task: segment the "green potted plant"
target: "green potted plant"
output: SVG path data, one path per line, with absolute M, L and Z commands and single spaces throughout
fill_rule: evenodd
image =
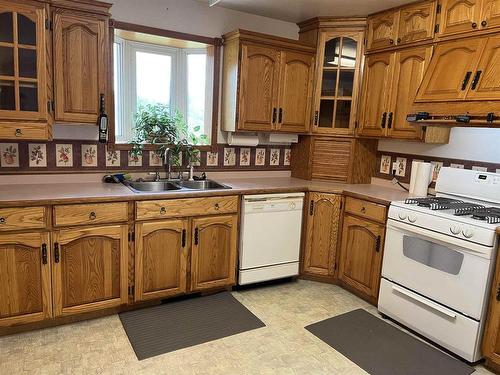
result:
M 155 151 L 159 156 L 163 155 L 167 147 L 172 150 L 171 162 L 173 166 L 181 167 L 181 155 L 184 154 L 185 159 L 190 164 L 199 160 L 200 153 L 196 146 L 207 144 L 208 138 L 205 134 L 200 136 L 196 134 L 201 128 L 196 126 L 191 132 L 183 116 L 178 110 L 171 111 L 170 107 L 160 103 L 150 104 L 139 107 L 135 115 L 134 137 L 131 142 L 132 146 L 131 155 L 141 155 L 145 146 L 149 144 L 156 145 Z

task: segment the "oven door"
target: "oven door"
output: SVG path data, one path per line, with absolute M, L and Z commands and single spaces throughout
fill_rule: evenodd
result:
M 468 242 L 460 239 L 392 220 L 388 221 L 383 261 L 382 273 L 383 277 L 414 291 L 474 319 L 479 320 L 482 314 L 488 289 L 491 264 L 490 258 L 493 254 L 492 248 Z

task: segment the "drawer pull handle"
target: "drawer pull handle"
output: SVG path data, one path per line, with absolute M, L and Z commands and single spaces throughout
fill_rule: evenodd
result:
M 6 219 L 4 217 L 0 217 L 0 224 L 5 224 L 6 223 Z
M 56 242 L 54 244 L 54 261 L 55 263 L 59 263 L 60 261 L 60 257 L 59 244 L 60 243 Z
M 165 207 L 161 207 L 160 210 L 160 214 L 164 215 L 165 213 L 166 215 L 166 208 Z
M 89 217 L 90 220 L 95 220 L 96 218 L 96 213 L 94 212 L 90 212 Z
M 360 213 L 366 213 L 366 207 L 362 206 L 360 211 L 362 212 Z
M 18 128 L 15 130 L 15 136 L 18 137 L 22 136 L 23 134 L 22 135 L 22 130 Z
M 217 212 L 220 208 L 219 203 L 216 203 L 214 207 Z
M 41 247 L 42 257 L 42 264 L 47 264 L 48 260 L 47 247 L 46 243 L 43 243 Z
M 194 239 L 194 245 L 198 245 L 199 243 L 199 231 L 198 227 L 195 228 Z

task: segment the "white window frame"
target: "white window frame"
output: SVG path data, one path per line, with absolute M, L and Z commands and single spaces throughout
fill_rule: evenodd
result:
M 204 133 L 211 139 L 212 123 L 213 64 L 209 60 L 209 50 L 201 48 L 194 49 L 183 49 L 126 40 L 115 36 L 115 43 L 120 45 L 119 51 L 121 55 L 117 57 L 119 71 L 114 73 L 118 80 L 118 90 L 115 94 L 117 113 L 115 113 L 116 122 L 121 124 L 122 130 L 122 136 L 116 135 L 116 143 L 128 143 L 133 137 L 133 125 L 134 115 L 137 109 L 136 64 L 136 52 L 152 53 L 171 57 L 171 73 L 170 106 L 180 111 L 186 120 L 188 119 L 187 112 L 188 85 L 187 74 L 187 58 L 189 54 L 207 54 L 205 93 Z

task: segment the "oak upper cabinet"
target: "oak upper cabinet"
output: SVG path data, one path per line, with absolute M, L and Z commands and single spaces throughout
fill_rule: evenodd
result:
M 314 56 L 307 54 L 284 51 L 281 57 L 281 77 L 280 82 L 277 127 L 279 131 L 295 133 L 303 133 L 308 131 L 311 117 L 314 70 Z
M 141 301 L 162 298 L 186 292 L 187 265 L 188 251 L 188 219 L 181 220 L 173 219 L 171 220 L 137 223 L 135 227 L 135 301 Z
M 500 26 L 500 0 L 483 0 L 482 5 L 482 10 L 480 20 L 480 28 L 491 28 Z
M 128 286 L 128 230 L 127 225 L 114 225 L 116 226 L 86 227 L 57 230 L 53 234 L 53 260 L 52 275 L 54 316 L 63 316 L 119 306 L 127 302 Z
M 262 132 L 284 132 L 301 133 L 308 132 L 310 124 L 313 83 L 315 47 L 298 41 L 242 30 L 237 30 L 224 36 L 224 45 L 222 91 L 222 129 L 231 132 L 241 131 Z
M 475 39 L 459 40 L 441 43 L 436 47 L 432 58 L 416 97 L 416 102 L 451 101 L 464 100 L 469 90 L 471 84 L 475 81 L 477 86 L 477 68 L 480 57 L 486 44 L 486 38 L 473 38 Z M 497 55 L 494 54 L 490 56 L 492 62 L 498 61 Z
M 51 258 L 49 236 L 48 232 L 33 232 L 35 233 L 0 234 L 0 327 L 11 326 L 43 320 L 51 317 L 52 313 L 50 267 Z
M 55 121 L 96 124 L 100 111 L 100 96 L 103 95 L 108 101 L 108 55 L 109 51 L 108 16 L 82 13 L 65 9 L 54 9 L 53 16 L 54 74 L 55 104 Z
M 365 136 L 380 137 L 384 135 L 387 123 L 387 117 L 389 110 L 389 104 L 391 85 L 391 80 L 394 63 L 394 53 L 387 52 L 378 54 L 370 55 L 366 57 L 362 94 L 361 111 L 359 121 L 359 134 Z
M 311 193 L 308 196 L 308 212 L 305 239 L 302 272 L 309 275 L 330 276 L 334 276 L 337 244 L 342 197 L 341 195 L 333 194 Z
M 343 32 L 327 31 L 320 33 L 319 40 L 315 98 L 314 103 L 315 108 L 313 126 L 313 133 L 340 135 L 352 135 L 354 132 L 357 109 L 360 80 L 361 61 L 363 41 L 363 31 Z
M 385 48 L 393 46 L 396 42 L 397 36 L 398 20 L 399 12 L 390 11 L 381 13 L 370 16 L 367 21 L 368 25 L 367 34 L 367 51 Z
M 192 223 L 193 238 L 192 242 L 191 263 L 191 279 L 190 290 L 195 291 L 233 285 L 236 279 L 237 232 L 237 215 L 226 215 L 224 216 L 218 216 L 197 218 L 193 218 Z
M 433 46 L 424 46 L 401 50 L 395 53 L 393 74 L 392 79 L 392 85 L 389 109 L 387 121 L 387 136 L 391 138 L 406 139 L 422 139 L 422 127 L 412 125 L 406 121 L 406 117 L 411 111 L 414 100 L 420 84 L 424 76 L 425 70 L 429 64 L 432 54 Z
M 482 0 L 442 0 L 441 5 L 441 10 L 439 24 L 439 35 L 441 36 L 461 33 L 474 31 L 478 29 L 481 22 L 480 20 L 481 12 Z
M 50 125 L 48 88 L 49 80 L 47 62 L 47 45 L 45 23 L 47 16 L 47 11 L 43 2 L 31 1 L 16 2 L 0 0 L 0 139 L 26 139 L 39 140 L 48 139 L 51 135 Z

